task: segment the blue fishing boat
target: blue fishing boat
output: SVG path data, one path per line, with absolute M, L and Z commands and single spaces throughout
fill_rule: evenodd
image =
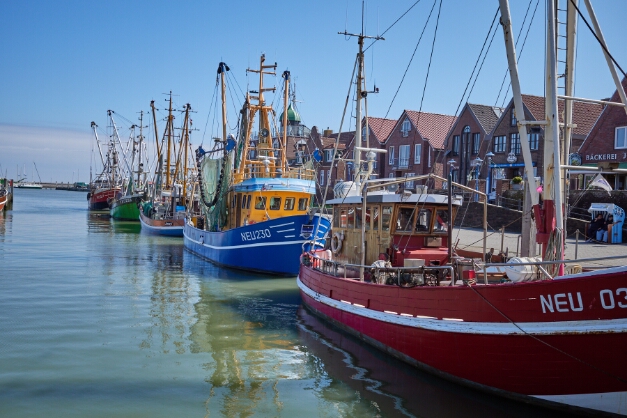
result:
M 242 110 L 238 138 L 227 134 L 225 95 L 226 91 L 225 76 L 229 66 L 220 62 L 218 73 L 222 91 L 222 140 L 217 140 L 213 150 L 205 151 L 201 148 L 197 149 L 198 182 L 202 215 L 188 217 L 184 227 L 184 244 L 187 249 L 220 266 L 277 275 L 294 276 L 298 273 L 300 254 L 312 247 L 324 246 L 330 224 L 330 216 L 318 212 L 312 203 L 316 190 L 316 173 L 312 166 L 289 167 L 285 153 L 287 112 L 283 113 L 283 137 L 271 135 L 272 108 L 266 104 L 263 92 L 275 90 L 263 86 L 264 75 L 274 74 L 277 65 L 264 65 L 265 58 L 262 54 L 259 70 L 247 70 L 259 74 L 259 90 L 248 93 Z M 289 88 L 289 72 L 284 71 L 284 103 L 287 103 Z M 257 118 L 259 132 L 252 132 Z

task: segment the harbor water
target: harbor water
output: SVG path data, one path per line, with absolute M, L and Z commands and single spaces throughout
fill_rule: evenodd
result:
M 184 250 L 182 239 L 141 234 L 139 223 L 116 221 L 88 214 L 85 192 L 15 189 L 13 210 L 0 213 L 0 417 L 337 417 L 385 417 L 408 416 L 433 417 L 544 417 L 565 415 L 475 391 L 429 375 L 393 359 L 317 319 L 302 307 L 295 278 L 273 278 L 222 269 Z M 451 347 L 450 356 L 482 356 L 482 352 L 462 353 Z

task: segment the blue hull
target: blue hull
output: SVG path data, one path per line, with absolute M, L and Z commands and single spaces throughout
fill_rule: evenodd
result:
M 186 248 L 216 264 L 231 268 L 270 274 L 286 276 L 296 276 L 299 270 L 300 256 L 303 252 L 303 244 L 308 243 L 312 240 L 312 236 L 317 230 L 316 241 L 323 246 L 330 226 L 330 220 L 317 215 L 312 218 L 308 215 L 299 215 L 274 219 L 222 232 L 211 232 L 198 229 L 187 223 L 184 228 L 184 244 Z

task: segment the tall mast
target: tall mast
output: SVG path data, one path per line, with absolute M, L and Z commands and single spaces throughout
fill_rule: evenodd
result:
M 227 119 L 226 96 L 226 83 L 225 79 L 226 75 L 225 73 L 230 70 L 228 66 L 223 62 L 219 62 L 218 74 L 220 74 L 221 86 L 222 110 L 222 140 L 224 141 L 224 145 L 226 145 L 227 129 Z
M 287 70 L 283 72 L 284 84 L 284 106 L 282 126 L 283 128 L 282 149 L 281 154 L 281 167 L 286 170 L 287 166 L 286 158 L 287 140 L 287 136 L 288 104 L 289 90 L 290 72 Z
M 186 198 L 187 176 L 187 161 L 188 157 L 189 135 L 189 111 L 191 110 L 191 106 L 188 102 L 185 107 L 185 118 L 182 142 L 182 146 L 184 147 L 183 170 L 183 180 L 182 184 L 183 188 L 182 202 L 184 203 Z
M 139 142 L 138 156 L 137 177 L 137 186 L 140 187 L 141 181 L 141 175 L 143 172 L 142 154 L 143 140 L 143 111 L 144 110 L 140 111 L 140 124 L 139 129 L 140 127 Z
M 170 158 L 172 141 L 173 127 L 172 102 L 172 93 L 170 90 L 169 105 L 169 110 L 168 119 L 166 127 L 167 143 L 166 168 L 166 188 L 170 188 L 171 186 L 170 172 L 171 166 L 170 167 L 171 162 Z
M 367 36 L 363 34 L 363 27 L 361 34 L 353 34 L 346 32 L 339 32 L 337 33 L 346 36 L 357 37 L 359 49 L 357 56 L 357 66 L 358 70 L 356 78 L 356 114 L 355 143 L 354 147 L 361 147 L 361 137 L 362 133 L 361 116 L 361 100 L 366 98 L 368 93 L 365 88 L 364 83 L 364 60 L 363 47 L 364 39 L 384 40 L 384 38 L 379 36 Z M 354 151 L 354 172 L 355 182 L 358 186 L 358 190 L 361 190 L 362 184 L 361 156 L 359 151 Z
M 150 104 L 152 110 L 153 118 L 154 131 L 155 135 L 157 154 L 157 161 L 161 161 L 161 149 L 160 149 L 158 133 L 157 127 L 156 110 L 154 104 L 154 100 L 152 100 Z

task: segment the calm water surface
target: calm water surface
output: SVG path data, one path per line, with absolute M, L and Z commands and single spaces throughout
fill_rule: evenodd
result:
M 266 277 L 221 269 L 183 250 L 182 239 L 141 235 L 139 223 L 117 222 L 88 215 L 85 192 L 16 189 L 13 210 L 0 215 L 0 417 L 309 417 L 389 417 L 398 416 L 445 417 L 500 416 L 504 417 L 557 416 L 554 412 L 538 409 L 466 389 L 417 371 L 390 358 L 323 323 L 303 309 L 294 279 Z

